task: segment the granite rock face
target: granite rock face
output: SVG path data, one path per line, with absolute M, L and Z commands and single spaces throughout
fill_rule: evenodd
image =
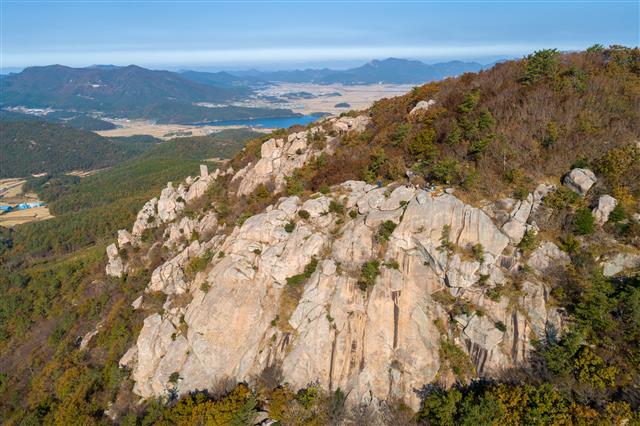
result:
M 286 196 L 231 229 L 219 226 L 212 209 L 197 217 L 183 215 L 184 208 L 206 191 L 219 175 L 203 173 L 199 178 L 190 178 L 176 190 L 169 184 L 159 199 L 150 200 L 139 213 L 130 238 L 123 233 L 121 243 L 136 245 L 145 230 L 162 226 L 161 238 L 148 251 L 162 250 L 162 262 L 154 264 L 147 292 L 164 294 L 165 301 L 161 311 L 148 316 L 136 342 L 122 358 L 119 365 L 130 370 L 136 394 L 144 398 L 210 388 L 226 380 L 254 383 L 265 370 L 276 368 L 295 390 L 316 381 L 329 391 L 340 387 L 348 397 L 348 404 L 376 407 L 382 401 L 401 400 L 416 410 L 420 406 L 416 390 L 443 377 L 448 360 L 441 358 L 441 342 L 452 342 L 468 355 L 480 378 L 529 362 L 533 339 L 555 340 L 564 328 L 564 312 L 549 303 L 548 275 L 563 271 L 570 258 L 551 241 L 543 241 L 528 255 L 516 248 L 526 231 L 539 229 L 532 217 L 553 186 L 542 184 L 521 201 L 507 198 L 484 203 L 481 208 L 466 203 L 451 193 L 395 184 L 384 188 L 353 180 L 334 186 L 328 194 L 315 194 L 306 199 Z M 234 173 L 231 181 L 240 196 L 250 194 L 261 184 L 281 190 L 292 173 L 320 153 L 331 153 L 336 142 L 326 129 L 341 133 L 366 130 L 368 116 L 329 118 L 314 128 L 263 142 L 259 159 Z M 584 194 L 596 180 L 589 170 L 573 170 L 564 183 Z M 605 258 L 604 272 L 614 274 L 628 267 L 631 259 Z M 109 269 L 115 273 L 127 268 L 118 255 L 118 245 L 108 248 Z M 502 294 L 526 264 L 531 270 L 516 291 Z M 451 299 L 471 308 L 451 318 Z M 169 383 L 175 372 L 180 378 L 177 383 Z
M 164 313 L 148 317 L 135 345 L 120 363 L 131 368 L 137 394 L 147 398 L 167 391 L 172 372 L 180 373 L 179 393 L 210 387 L 224 379 L 253 382 L 267 367 L 279 366 L 286 381 L 296 388 L 317 381 L 329 390 L 339 387 L 348 392 L 351 403 L 367 405 L 398 397 L 415 408 L 420 404 L 413 390 L 435 379 L 442 363 L 438 356 L 442 336 L 434 321 L 449 322 L 445 309 L 432 295 L 442 291 L 481 306 L 487 315 L 459 319 L 463 332 L 457 341 L 476 363 L 479 374 L 485 375 L 527 361 L 531 331 L 544 339 L 548 318 L 555 318 L 552 308 L 546 309 L 544 284 L 532 281 L 521 303 L 528 305 L 536 324 L 520 314 L 516 306 L 490 301 L 483 293 L 502 282 L 508 273 L 499 263 L 511 241 L 482 210 L 466 204 L 451 194 L 438 194 L 408 187 L 379 188 L 350 180 L 330 194 L 303 201 L 296 197 L 284 198 L 263 213 L 251 217 L 227 236 L 221 235 L 206 242 L 195 242 L 154 270 L 148 290 L 167 293 Z M 302 273 L 314 260 L 318 262 L 313 273 L 299 285 L 304 286 L 300 299 L 292 301 L 287 295 L 287 279 Z M 184 262 L 206 251 L 213 253 L 207 268 L 194 279 L 186 279 Z M 374 284 L 363 292 L 359 284 L 362 264 L 379 258 L 379 272 Z M 389 219 L 398 225 L 383 245 L 376 237 L 381 223 Z M 340 217 L 329 209 L 331 200 L 359 213 Z M 463 255 L 478 243 L 484 248 L 482 262 Z M 449 229 L 449 241 L 456 250 L 443 250 L 443 229 Z M 174 305 L 177 294 L 192 296 L 187 306 Z M 289 221 L 297 222 L 292 232 L 284 230 Z M 506 323 L 506 333 L 495 328 L 497 322 Z M 297 212 L 304 208 L 309 214 L 307 219 L 300 218 Z M 477 285 L 483 274 L 490 276 L 483 286 Z
M 322 126 L 317 126 L 305 131 L 290 134 L 285 138 L 272 138 L 263 143 L 261 147 L 260 157 L 255 163 L 251 163 L 234 175 L 231 181 L 239 181 L 238 195 L 248 195 L 262 184 L 272 183 L 276 191 L 284 189 L 286 183 L 285 178 L 291 175 L 294 170 L 304 166 L 307 162 L 323 153 L 332 154 L 337 139 L 326 134 Z M 331 123 L 336 131 L 344 133 L 349 131 L 360 132 L 364 130 L 369 121 L 369 117 L 363 116 L 356 117 L 342 117 Z

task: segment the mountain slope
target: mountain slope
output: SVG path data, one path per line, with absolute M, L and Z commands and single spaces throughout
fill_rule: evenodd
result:
M 169 99 L 179 102 L 210 102 L 215 103 L 229 101 L 237 95 L 233 90 L 202 85 L 182 77 L 178 74 L 166 71 L 152 71 L 134 65 L 114 68 L 72 68 L 59 65 L 40 67 L 30 67 L 18 74 L 9 76 L 4 82 L 3 105 L 23 105 L 29 107 L 45 107 L 89 110 L 93 109 L 123 114 L 129 109 L 139 109 L 146 105 L 165 101 Z
M 347 84 L 370 84 L 383 83 L 402 84 L 423 83 L 457 75 L 467 72 L 479 71 L 482 67 L 480 63 L 455 61 L 432 64 L 426 64 L 419 61 L 393 58 L 382 60 L 375 60 L 356 68 L 344 70 L 318 69 L 311 69 L 287 71 L 263 72 L 256 71 L 238 72 L 231 73 L 240 76 L 250 76 L 269 81 L 276 81 L 298 83 L 330 84 L 334 83 Z
M 110 122 L 96 118 L 88 114 L 76 113 L 51 112 L 45 115 L 35 115 L 23 113 L 15 111 L 4 110 L 0 110 L 0 121 L 44 121 L 62 124 L 66 126 L 88 131 L 94 131 L 115 129 L 117 126 Z
M 0 121 L 0 149 L 2 153 L 0 177 L 19 177 L 40 173 L 57 173 L 80 169 L 85 170 L 94 169 L 112 166 L 135 155 L 138 151 L 138 147 L 123 142 L 102 137 L 92 132 L 86 132 L 54 123 L 38 121 Z
M 640 406 L 639 341 L 640 259 L 640 119 L 640 50 L 616 47 L 566 55 L 547 50 L 482 72 L 421 86 L 405 96 L 381 101 L 365 112 L 336 117 L 250 141 L 223 172 L 174 183 L 155 193 L 107 249 L 107 278 L 95 252 L 74 252 L 34 266 L 22 242 L 3 235 L 4 260 L 19 254 L 27 266 L 0 274 L 2 297 L 0 340 L 2 382 L 9 396 L 1 401 L 3 417 L 15 423 L 207 423 L 254 423 L 266 417 L 282 424 L 591 424 L 636 424 Z M 95 226 L 114 225 L 107 217 Z
M 83 111 L 97 111 L 108 115 L 151 119 L 166 123 L 190 123 L 202 121 L 214 121 L 260 117 L 281 117 L 296 116 L 290 110 L 257 108 L 246 108 L 222 106 L 211 108 L 195 105 L 196 103 L 227 104 L 235 100 L 242 99 L 251 93 L 251 89 L 226 84 L 222 86 L 199 83 L 173 72 L 149 70 L 133 65 L 124 67 L 92 68 L 74 68 L 58 65 L 40 67 L 30 67 L 20 73 L 7 76 L 3 81 L 3 94 L 0 107 L 14 106 L 37 107 Z

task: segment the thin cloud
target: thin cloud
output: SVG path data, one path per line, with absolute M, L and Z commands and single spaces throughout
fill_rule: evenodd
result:
M 587 46 L 575 45 L 492 44 L 482 45 L 433 46 L 350 46 L 299 48 L 200 49 L 196 50 L 154 49 L 101 50 L 42 52 L 35 53 L 21 52 L 3 54 L 3 67 L 16 67 L 60 63 L 72 66 L 81 66 L 99 63 L 176 66 L 193 65 L 255 64 L 281 62 L 356 60 L 365 60 L 376 58 L 396 57 L 428 59 L 457 59 L 485 57 L 501 55 L 514 56 L 525 54 L 540 48 L 553 47 L 563 50 L 581 49 Z

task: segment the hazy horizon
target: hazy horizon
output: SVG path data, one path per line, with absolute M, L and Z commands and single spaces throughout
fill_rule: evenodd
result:
M 0 5 L 2 25 L 0 68 L 5 70 L 57 63 L 77 67 L 99 64 L 135 64 L 152 69 L 281 69 L 329 67 L 346 68 L 369 60 L 389 57 L 414 58 L 429 63 L 455 60 L 487 62 L 504 57 L 520 57 L 537 49 L 581 50 L 595 43 L 633 46 L 638 44 L 638 2 L 627 0 L 577 3 L 573 1 L 549 2 L 530 1 L 522 2 L 392 2 L 320 1 L 296 3 L 281 1 L 243 1 L 234 3 L 214 1 L 157 2 L 61 1 L 53 2 L 4 0 Z

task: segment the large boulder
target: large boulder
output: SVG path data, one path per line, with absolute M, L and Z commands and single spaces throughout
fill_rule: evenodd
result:
M 167 187 L 162 190 L 160 198 L 157 205 L 158 217 L 164 223 L 174 220 L 177 216 L 179 212 L 183 210 L 185 206 L 185 200 L 186 194 L 184 189 L 181 185 L 176 191 L 171 182 L 168 182 Z
M 588 191 L 597 181 L 595 174 L 591 170 L 582 168 L 575 168 L 566 175 L 563 180 L 563 184 L 577 193 L 584 196 Z
M 604 225 L 608 220 L 610 213 L 614 210 L 617 205 L 617 200 L 609 195 L 603 195 L 599 197 L 598 204 L 592 211 L 595 221 L 599 225 Z
M 160 223 L 157 213 L 158 200 L 157 198 L 153 198 L 146 203 L 138 213 L 134 224 L 132 230 L 132 235 L 135 237 L 139 237 L 148 229 L 156 228 Z
M 414 108 L 410 111 L 410 115 L 413 115 L 421 111 L 425 111 L 429 109 L 431 106 L 435 105 L 436 101 L 432 99 L 431 100 L 425 101 L 419 101 Z
M 106 275 L 114 277 L 119 278 L 123 276 L 124 272 L 124 265 L 119 253 L 118 248 L 115 243 L 108 245 L 106 251 L 108 259 L 108 262 L 105 269 Z
M 602 262 L 603 272 L 603 276 L 610 277 L 616 275 L 626 270 L 630 270 L 640 268 L 640 255 L 638 254 L 622 252 L 608 257 Z
M 527 262 L 527 265 L 532 268 L 535 273 L 539 275 L 544 276 L 549 273 L 558 268 L 562 268 L 570 263 L 570 258 L 567 253 L 560 250 L 554 243 L 546 241 L 539 245 L 531 254 Z

